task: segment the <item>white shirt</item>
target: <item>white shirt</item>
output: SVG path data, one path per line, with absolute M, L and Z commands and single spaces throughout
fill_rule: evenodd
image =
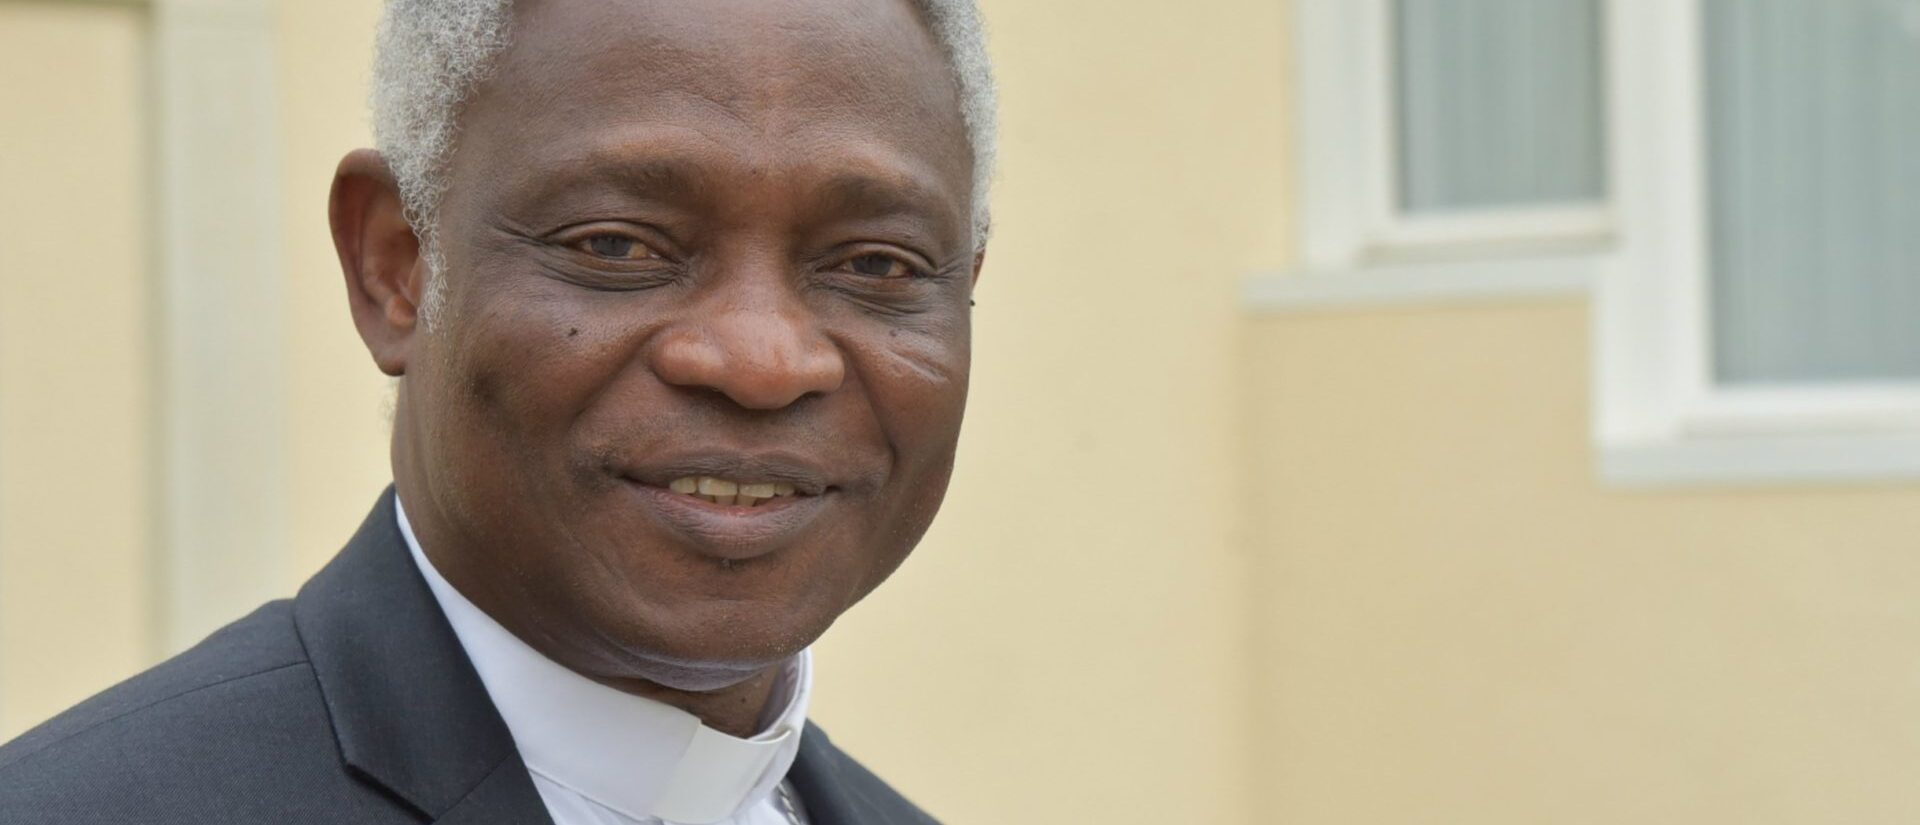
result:
M 662 703 L 626 693 L 590 680 L 535 651 L 466 599 L 441 576 L 426 557 L 396 496 L 398 522 L 412 555 L 511 734 L 555 825 L 787 825 L 792 821 L 783 810 L 779 787 L 797 754 L 811 690 L 811 656 L 802 651 L 784 667 L 770 701 L 771 722 L 756 736 L 743 740 L 706 727 L 693 715 Z

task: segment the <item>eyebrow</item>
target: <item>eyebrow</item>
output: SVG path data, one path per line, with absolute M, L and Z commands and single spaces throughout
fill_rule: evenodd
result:
M 944 227 L 955 220 L 957 214 L 951 207 L 952 199 L 943 192 L 943 188 L 926 183 L 904 174 L 897 177 L 879 177 L 863 173 L 848 173 L 835 174 L 820 191 L 820 207 L 836 214 L 870 217 L 909 215 L 932 221 Z
M 603 186 L 608 189 L 661 201 L 680 200 L 701 189 L 706 177 L 697 164 L 684 160 L 669 158 L 636 158 L 609 151 L 590 151 L 560 157 L 530 170 L 534 183 L 516 199 L 528 204 L 543 204 L 564 196 L 585 186 Z
M 942 230 L 963 229 L 967 210 L 956 209 L 947 188 L 907 167 L 885 164 L 875 171 L 853 170 L 836 172 L 811 193 L 810 214 L 822 220 L 906 217 L 924 221 Z M 698 200 L 714 185 L 710 174 L 696 161 L 668 156 L 636 157 L 614 149 L 572 154 L 536 171 L 540 180 L 534 200 L 545 201 L 586 183 L 598 183 L 663 204 Z
M 657 194 L 676 199 L 683 198 L 702 189 L 707 177 L 697 164 L 683 160 L 667 158 L 630 159 L 612 153 L 581 156 L 566 164 L 569 171 L 553 176 L 562 184 L 571 185 L 587 179 L 611 181 L 623 190 L 651 197 Z

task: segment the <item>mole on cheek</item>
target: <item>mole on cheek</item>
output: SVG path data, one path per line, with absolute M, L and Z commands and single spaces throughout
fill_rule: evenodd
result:
M 568 332 L 568 337 L 570 338 L 578 336 L 579 332 L 578 328 L 570 328 Z
M 483 408 L 489 408 L 495 405 L 499 394 L 498 389 L 498 381 L 491 371 L 481 370 L 471 374 L 466 382 L 467 394 L 476 405 Z

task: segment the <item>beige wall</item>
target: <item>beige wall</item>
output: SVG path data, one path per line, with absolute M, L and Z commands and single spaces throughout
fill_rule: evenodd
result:
M 153 527 L 149 501 L 151 444 L 148 304 L 150 247 L 144 142 L 143 12 L 122 7 L 0 3 L 0 737 L 57 710 L 146 663 L 152 643 L 147 550 Z
M 1263 782 L 1275 807 L 1263 821 L 1298 823 L 1912 823 L 1920 809 L 1920 585 L 1920 488 L 1835 488 L 1754 492 L 1632 493 L 1596 488 L 1588 435 L 1588 333 L 1584 301 L 1455 308 L 1321 313 L 1261 319 L 1254 324 L 1245 374 L 1255 392 L 1256 542 Z

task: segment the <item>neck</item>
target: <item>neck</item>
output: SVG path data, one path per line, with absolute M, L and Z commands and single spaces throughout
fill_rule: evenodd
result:
M 760 723 L 778 678 L 780 667 L 765 670 L 738 684 L 712 691 L 702 692 L 679 690 L 641 679 L 595 679 L 618 690 L 677 708 L 700 719 L 705 726 L 737 738 L 750 738 L 760 732 Z

